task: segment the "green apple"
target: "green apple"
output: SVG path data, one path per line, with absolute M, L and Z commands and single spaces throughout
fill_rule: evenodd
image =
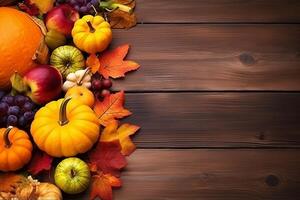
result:
M 63 191 L 68 194 L 77 194 L 82 192 L 88 188 L 90 182 L 91 176 L 89 168 L 87 164 L 79 158 L 71 157 L 72 158 L 67 158 L 60 162 L 57 166 L 55 170 L 54 176 L 55 184 Z
M 50 64 L 55 67 L 60 71 L 64 78 L 70 73 L 72 73 L 79 70 L 84 69 L 85 64 L 85 60 L 83 55 L 80 50 L 73 46 L 68 45 L 64 45 L 57 48 L 53 51 L 50 57 Z
M 66 38 L 63 34 L 56 31 L 52 29 L 48 31 L 45 37 L 45 41 L 48 47 L 53 50 L 54 49 L 58 47 L 66 44 Z

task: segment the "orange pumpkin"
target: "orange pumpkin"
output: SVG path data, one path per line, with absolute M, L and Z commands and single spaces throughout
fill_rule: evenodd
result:
M 9 127 L 0 129 L 0 170 L 3 171 L 13 171 L 17 170 L 21 168 L 30 161 L 32 154 L 32 144 L 27 133 L 17 128 L 13 128 L 12 126 Z
M 40 27 L 30 16 L 25 13 L 12 8 L 4 7 L 0 7 L 0 88 L 3 89 L 8 88 L 10 84 L 9 80 L 11 76 L 16 71 L 22 75 L 23 75 L 30 69 L 36 65 L 35 60 L 38 59 L 42 61 L 42 62 L 46 62 L 48 55 L 48 50 L 44 42 L 44 36 Z M 39 59 L 41 55 L 43 58 Z
M 95 99 L 93 94 L 90 90 L 83 86 L 77 86 L 70 88 L 67 92 L 65 96 L 66 97 L 70 97 L 76 99 L 77 99 L 83 103 L 84 104 L 90 106 L 88 107 L 93 107 Z

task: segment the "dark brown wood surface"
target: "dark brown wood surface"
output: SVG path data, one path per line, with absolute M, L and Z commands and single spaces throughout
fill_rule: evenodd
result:
M 134 113 L 124 121 L 140 125 L 143 129 L 133 138 L 139 149 L 128 159 L 129 165 L 122 174 L 123 188 L 114 191 L 115 200 L 238 200 L 242 199 L 259 200 L 296 200 L 300 199 L 300 37 L 300 1 L 295 0 L 137 0 L 137 12 L 139 24 L 135 28 L 128 30 L 114 30 L 114 39 L 112 47 L 125 43 L 130 43 L 132 48 L 128 58 L 138 61 L 141 65 L 141 70 L 127 75 L 125 80 L 114 81 L 114 90 L 126 90 L 126 107 Z M 88 193 L 67 198 L 73 200 L 88 199 Z
M 138 5 L 137 7 L 137 11 L 139 18 L 139 22 L 144 23 L 222 23 L 263 23 L 261 22 L 268 23 L 300 23 L 300 1 L 298 0 L 137 0 Z
M 135 142 L 142 148 L 169 148 L 226 147 L 300 147 L 300 93 L 236 93 L 225 92 L 209 93 L 205 92 L 203 93 L 150 93 L 126 94 L 127 102 L 126 107 L 134 113 L 133 116 L 129 117 L 126 121 L 135 123 L 141 126 L 142 130 L 135 138 Z
M 115 40 L 114 45 L 122 43 L 129 43 L 133 46 L 129 58 L 136 60 L 143 66 L 140 70 L 127 76 L 125 80 L 117 81 L 115 85 L 115 89 L 123 89 L 129 91 L 178 91 L 191 90 L 195 91 L 204 90 L 283 90 L 287 91 L 296 90 L 300 90 L 300 80 L 299 76 L 300 72 L 300 26 L 296 25 L 276 24 L 278 25 L 244 25 L 246 24 L 214 25 L 188 24 L 174 25 L 148 24 L 146 25 L 139 25 L 135 28 L 127 31 L 114 31 Z

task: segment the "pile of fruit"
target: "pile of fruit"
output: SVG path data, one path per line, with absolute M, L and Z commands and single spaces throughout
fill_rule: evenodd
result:
M 103 200 L 112 200 L 112 187 L 121 187 L 120 172 L 127 165 L 126 158 L 136 149 L 130 138 L 140 127 L 128 123 L 120 125 L 118 120 L 131 114 L 124 106 L 124 91 L 112 93 L 112 79 L 124 77 L 127 72 L 138 69 L 139 65 L 132 61 L 124 60 L 129 50 L 129 45 L 122 45 L 112 50 L 108 50 L 113 37 L 111 22 L 107 21 L 107 17 L 115 11 L 135 17 L 133 12 L 134 2 L 94 0 L 35 0 L 16 1 L 1 0 L 0 5 L 0 200 L 20 199 L 22 200 L 41 199 L 62 200 L 65 192 L 71 195 L 81 193 L 90 188 L 90 200 L 99 197 Z M 49 178 L 45 180 L 45 172 Z

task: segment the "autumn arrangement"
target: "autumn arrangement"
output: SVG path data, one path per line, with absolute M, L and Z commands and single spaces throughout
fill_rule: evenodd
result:
M 122 44 L 114 48 L 110 45 L 113 38 L 113 28 L 132 28 L 136 23 L 136 17 L 134 13 L 135 2 L 131 0 L 28 0 L 21 1 L 13 0 L 0 0 L 0 181 L 0 200 L 61 200 L 66 195 L 70 196 L 84 192 L 88 193 L 91 200 L 98 198 L 105 200 L 113 200 L 112 189 L 121 187 L 121 170 L 127 166 L 126 157 L 131 155 L 136 148 L 130 137 L 138 131 L 139 127 L 128 123 L 121 123 L 120 119 L 130 115 L 130 111 L 124 108 L 125 96 L 124 91 L 112 91 L 112 80 L 123 77 L 127 72 L 139 69 L 139 63 L 125 59 L 130 48 L 128 44 Z

